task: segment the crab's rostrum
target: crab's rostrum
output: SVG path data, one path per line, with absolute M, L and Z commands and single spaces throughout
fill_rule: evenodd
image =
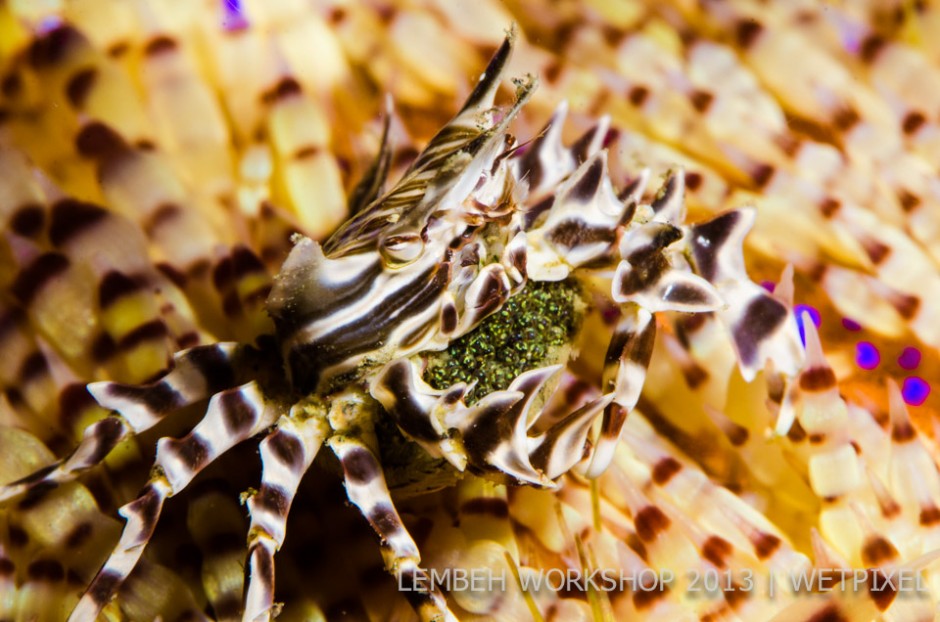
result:
M 522 485 L 549 487 L 572 468 L 591 478 L 602 473 L 611 459 L 625 419 L 639 397 L 653 345 L 657 311 L 717 312 L 732 333 L 744 375 L 752 377 L 773 350 L 776 363 L 797 359 L 787 307 L 747 279 L 739 253 L 752 213 L 738 210 L 691 228 L 682 227 L 684 186 L 681 171 L 669 177 L 649 205 L 641 202 L 648 173 L 642 172 L 618 194 L 609 179 L 605 150 L 606 119 L 568 148 L 560 140 L 564 106 L 533 141 L 517 146 L 506 130 L 535 87 L 535 79 L 516 80 L 515 103 L 504 109 L 493 105 L 512 46 L 512 35 L 501 45 L 460 112 L 432 140 L 391 190 L 382 191 L 391 153 L 387 141 L 351 200 L 353 215 L 324 245 L 300 236 L 276 279 L 267 305 L 277 333 L 254 344 L 219 343 L 178 352 L 170 373 L 145 387 L 102 382 L 87 386 L 93 397 L 113 414 L 89 427 L 78 447 L 64 460 L 0 489 L 0 501 L 58 484 L 99 463 L 123 438 L 143 432 L 182 407 L 209 398 L 205 416 L 185 438 L 159 440 L 151 479 L 137 498 L 119 510 L 127 521 L 121 539 L 81 599 L 69 620 L 93 620 L 134 568 L 154 530 L 166 499 L 180 492 L 209 463 L 241 441 L 261 433 L 262 479 L 246 500 L 251 522 L 248 536 L 244 620 L 266 620 L 275 613 L 273 556 L 284 541 L 286 519 L 299 481 L 324 443 L 341 462 L 348 496 L 378 533 L 387 568 L 402 584 L 425 585 L 418 549 L 393 505 L 380 455 L 406 473 L 412 459 L 419 489 L 468 470 Z M 606 284 L 604 294 L 620 311 L 606 357 L 600 390 L 583 406 L 568 409 L 552 391 L 572 352 L 571 343 L 588 300 L 579 284 L 587 274 Z M 423 619 L 454 619 L 441 593 L 414 591 L 407 594 Z

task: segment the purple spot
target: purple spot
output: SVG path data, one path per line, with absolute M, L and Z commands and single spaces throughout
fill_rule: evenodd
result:
M 806 342 L 803 321 L 803 314 L 808 313 L 817 329 L 821 323 L 821 317 L 819 311 L 810 305 L 800 304 L 795 306 L 794 311 L 801 341 L 805 347 Z
M 37 36 L 43 36 L 52 31 L 57 29 L 63 25 L 63 21 L 59 16 L 53 15 L 43 17 L 36 27 L 35 32 Z
M 859 323 L 851 319 L 846 317 L 841 320 L 843 326 L 846 330 L 853 331 L 859 331 L 863 328 Z
M 761 282 L 761 286 L 766 290 L 771 293 L 773 293 L 775 289 L 776 285 L 774 282 L 765 280 Z
M 222 19 L 223 27 L 228 31 L 237 31 L 247 28 L 249 24 L 242 4 L 242 0 L 222 0 L 221 5 L 223 15 Z
M 906 347 L 898 358 L 898 363 L 901 368 L 908 370 L 913 370 L 917 368 L 921 361 L 921 353 L 917 348 L 911 347 Z
M 870 370 L 877 368 L 880 363 L 880 352 L 874 344 L 866 341 L 856 343 L 856 361 L 859 367 L 863 369 Z
M 922 378 L 915 376 L 905 378 L 903 382 L 902 393 L 904 399 L 907 404 L 915 406 L 919 406 L 925 402 L 931 391 L 931 386 Z

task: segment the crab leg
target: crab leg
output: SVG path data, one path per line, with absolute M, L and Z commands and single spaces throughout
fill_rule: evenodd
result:
M 69 480 L 77 474 L 100 463 L 115 447 L 132 433 L 140 433 L 152 427 L 169 413 L 236 384 L 239 368 L 245 347 L 234 343 L 222 343 L 191 348 L 174 356 L 174 369 L 160 380 L 145 386 L 124 385 L 112 382 L 101 382 L 88 385 L 88 390 L 101 406 L 117 412 L 91 425 L 85 430 L 82 440 L 69 456 L 22 479 L 0 487 L 0 502 L 22 495 L 38 487 L 53 486 Z
M 605 391 L 614 391 L 613 402 L 606 407 L 591 463 L 585 474 L 588 478 L 596 478 L 606 470 L 612 459 L 628 414 L 633 410 L 640 396 L 652 354 L 656 330 L 655 319 L 650 312 L 636 305 L 628 305 L 615 330 L 607 352 L 604 369 L 603 385 Z
M 183 439 L 162 438 L 158 441 L 154 475 L 136 499 L 122 507 L 119 512 L 127 521 L 119 543 L 84 594 L 69 618 L 69 622 L 78 622 L 94 619 L 134 569 L 154 531 L 166 499 L 182 491 L 197 474 L 219 456 L 240 442 L 256 434 L 273 423 L 276 411 L 265 404 L 262 392 L 256 383 L 251 382 L 236 388 L 227 390 L 213 396 L 209 402 L 206 417 Z
M 248 540 L 248 562 L 246 566 L 246 578 L 244 622 L 258 622 L 270 620 L 272 615 L 275 581 L 273 556 L 283 543 L 286 533 L 286 520 L 300 481 L 314 459 L 330 430 L 323 413 L 302 413 L 300 406 L 295 406 L 289 415 L 281 417 L 275 430 L 268 435 L 259 446 L 263 465 L 262 482 L 259 490 L 247 500 L 251 521 Z
M 422 620 L 457 622 L 457 618 L 450 612 L 444 599 L 431 585 L 429 576 L 420 566 L 420 554 L 416 544 L 408 532 L 395 508 L 379 462 L 368 442 L 374 443 L 374 433 L 371 422 L 375 411 L 371 398 L 355 394 L 350 391 L 334 401 L 330 416 L 330 424 L 335 433 L 327 442 L 342 464 L 348 499 L 356 505 L 380 538 L 382 554 L 388 571 L 393 575 Z
M 613 394 L 607 394 L 588 403 L 553 425 L 544 433 L 535 437 L 528 437 L 530 464 L 552 481 L 564 474 L 584 458 L 585 447 L 590 428 L 597 417 L 606 409 L 613 399 Z

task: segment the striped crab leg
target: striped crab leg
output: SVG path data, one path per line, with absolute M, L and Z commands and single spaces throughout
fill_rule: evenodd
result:
M 440 622 L 456 622 L 457 618 L 450 611 L 442 595 L 433 588 L 427 573 L 420 565 L 420 553 L 395 508 L 383 474 L 383 470 L 374 450 L 370 447 L 375 441 L 372 425 L 375 402 L 366 395 L 348 391 L 336 398 L 333 402 L 329 417 L 334 433 L 327 442 L 342 464 L 348 498 L 364 516 L 380 538 L 382 554 L 388 571 L 394 576 L 422 620 Z
M 233 343 L 222 343 L 192 348 L 174 355 L 174 369 L 161 379 L 149 385 L 137 386 L 108 382 L 88 384 L 88 390 L 100 405 L 116 412 L 88 427 L 76 449 L 65 459 L 39 470 L 29 476 L 0 487 L 0 503 L 14 498 L 40 487 L 51 487 L 70 480 L 79 473 L 98 464 L 121 442 L 131 434 L 138 434 L 151 428 L 171 412 L 235 385 L 247 351 L 246 347 Z
M 646 378 L 646 373 L 652 354 L 656 331 L 656 323 L 652 313 L 636 305 L 628 305 L 624 315 L 616 327 L 607 351 L 604 369 L 603 384 L 605 392 L 613 392 L 615 398 L 605 409 L 601 427 L 592 459 L 585 475 L 590 478 L 597 478 L 606 470 L 613 458 L 627 417 L 636 405 Z
M 330 431 L 323 411 L 309 413 L 302 403 L 293 407 L 290 414 L 279 419 L 277 427 L 259 444 L 263 467 L 261 487 L 247 501 L 251 522 L 248 539 L 248 559 L 246 567 L 244 622 L 261 622 L 269 620 L 275 615 L 274 591 L 275 581 L 273 556 L 283 543 L 286 533 L 286 523 L 289 511 L 301 479 L 310 466 Z
M 84 594 L 69 618 L 69 622 L 80 622 L 94 619 L 134 569 L 154 531 L 166 499 L 182 491 L 198 473 L 233 446 L 263 430 L 274 422 L 277 409 L 265 401 L 261 388 L 254 381 L 241 386 L 218 393 L 210 399 L 205 417 L 188 435 L 181 439 L 162 438 L 158 443 L 153 477 L 136 499 L 122 507 L 118 512 L 128 520 L 119 542 Z

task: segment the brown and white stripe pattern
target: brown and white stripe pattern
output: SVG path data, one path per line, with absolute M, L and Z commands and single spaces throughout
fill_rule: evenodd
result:
M 339 435 L 331 438 L 328 442 L 342 464 L 348 497 L 366 518 L 381 540 L 382 551 L 387 569 L 395 575 L 401 585 L 416 586 L 406 594 L 414 608 L 424 620 L 456 621 L 439 592 L 419 589 L 430 584 L 428 575 L 420 566 L 420 556 L 417 546 L 407 531 L 392 502 L 381 467 L 375 455 L 362 441 L 351 436 Z
M 137 386 L 108 382 L 88 384 L 88 390 L 101 406 L 114 411 L 112 415 L 93 424 L 86 429 L 79 444 L 68 457 L 25 478 L 0 487 L 0 500 L 7 500 L 26 493 L 35 488 L 51 486 L 73 479 L 77 474 L 99 464 L 115 447 L 132 433 L 138 434 L 149 429 L 171 413 L 234 385 L 245 372 L 238 368 L 245 363 L 248 349 L 238 344 L 221 343 L 193 348 L 179 353 L 174 357 L 175 367 L 163 378 L 149 385 Z
M 590 465 L 585 474 L 591 478 L 599 477 L 610 463 L 620 439 L 624 422 L 637 403 L 645 381 L 647 368 L 651 359 L 656 331 L 656 323 L 652 313 L 636 305 L 627 305 L 623 315 L 616 327 L 607 352 L 602 383 L 604 392 L 613 392 L 614 399 L 606 408 Z
M 166 499 L 182 491 L 198 473 L 219 456 L 238 443 L 256 434 L 273 423 L 277 410 L 268 404 L 256 383 L 252 382 L 240 387 L 223 391 L 210 399 L 205 418 L 183 439 L 161 439 L 158 443 L 154 477 L 135 500 L 121 508 L 120 512 L 127 520 L 121 539 L 71 615 L 70 620 L 76 622 L 94 618 L 109 601 L 123 582 L 132 572 L 152 535 Z
M 705 223 L 692 227 L 690 232 L 692 252 L 698 273 L 715 286 L 728 307 L 718 311 L 717 315 L 731 332 L 742 375 L 748 381 L 752 380 L 768 359 L 773 360 L 776 370 L 792 377 L 797 374 L 803 359 L 803 352 L 791 309 L 747 277 L 743 255 L 743 241 L 753 224 L 755 216 L 753 209 L 739 209 L 722 214 Z
M 246 568 L 244 621 L 254 622 L 270 619 L 274 605 L 274 553 L 282 546 L 286 533 L 286 523 L 291 504 L 301 479 L 315 457 L 330 430 L 322 411 L 300 413 L 300 407 L 295 406 L 289 416 L 281 416 L 275 429 L 259 444 L 263 467 L 262 482 L 259 490 L 248 498 L 247 504 L 251 521 L 248 544 L 248 560 Z

